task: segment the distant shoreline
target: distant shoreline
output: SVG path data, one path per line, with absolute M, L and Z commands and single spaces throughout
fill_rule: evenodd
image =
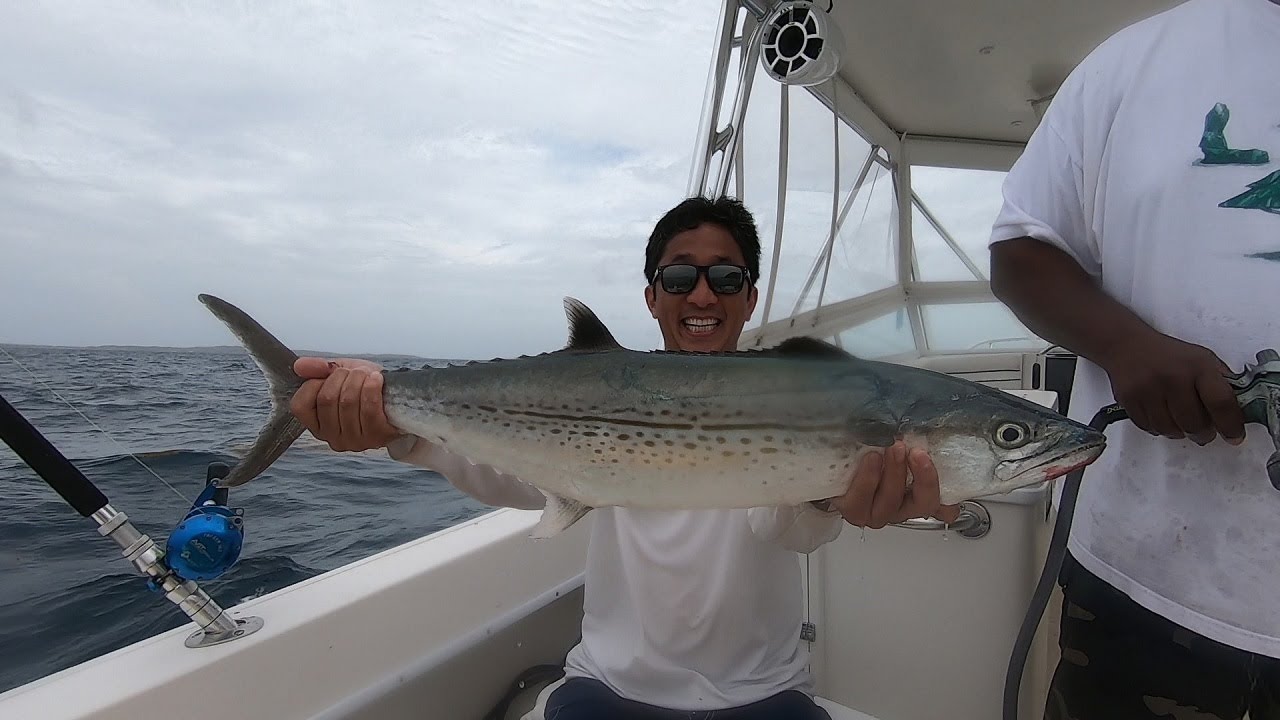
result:
M 23 348 L 49 350 L 96 350 L 119 351 L 174 352 L 198 352 L 208 354 L 235 355 L 249 356 L 243 347 L 236 345 L 190 346 L 118 345 L 47 345 L 41 344 L 0 342 L 0 347 L 9 348 Z M 460 363 L 470 362 L 470 359 L 453 359 L 431 358 L 405 353 L 341 353 L 303 349 L 294 351 L 299 356 L 332 357 L 350 357 L 373 360 L 390 358 L 423 360 L 425 362 L 437 362 Z

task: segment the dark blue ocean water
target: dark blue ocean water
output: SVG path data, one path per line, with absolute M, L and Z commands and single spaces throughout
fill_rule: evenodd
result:
M 234 461 L 249 445 L 268 414 L 267 386 L 256 366 L 240 349 L 67 348 L 4 346 L 0 356 L 0 393 L 106 494 L 114 506 L 161 545 L 203 486 L 208 463 Z M 93 522 L 80 516 L 0 442 L 0 692 L 188 622 L 165 598 L 149 590 L 112 542 L 98 535 Z M 306 433 L 264 475 L 230 493 L 231 506 L 245 508 L 246 537 L 239 563 L 222 578 L 200 584 L 224 607 L 276 590 L 491 510 L 459 492 L 438 475 L 390 460 L 383 452 L 335 453 Z M 388 367 L 420 367 L 428 361 L 416 358 L 379 356 L 372 358 Z M 133 453 L 186 497 L 185 501 L 127 455 Z M 56 395 L 69 401 L 111 437 L 95 429 Z M 16 364 L 5 352 L 35 373 L 43 385 Z

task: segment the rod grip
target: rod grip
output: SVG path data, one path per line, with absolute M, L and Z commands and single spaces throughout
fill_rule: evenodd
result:
M 26 463 L 68 503 L 81 515 L 87 518 L 110 503 L 107 497 L 41 434 L 37 429 L 2 396 L 0 396 L 0 436 L 22 460 Z

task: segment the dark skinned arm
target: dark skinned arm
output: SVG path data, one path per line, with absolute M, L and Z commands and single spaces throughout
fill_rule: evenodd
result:
M 1148 432 L 1176 439 L 1187 437 L 1204 446 L 1220 434 L 1235 445 L 1245 436 L 1243 413 L 1225 376 L 1231 371 L 1210 349 L 1173 338 L 1157 331 L 1122 304 L 1110 297 L 1069 255 L 1047 243 L 1025 237 L 994 244 L 991 249 L 993 292 L 1027 327 L 1040 336 L 1096 364 L 1108 374 L 1116 400 L 1125 408 L 1135 425 Z

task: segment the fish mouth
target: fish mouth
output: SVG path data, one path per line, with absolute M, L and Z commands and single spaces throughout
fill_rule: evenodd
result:
M 1079 447 L 1073 450 L 1032 467 L 1027 472 L 1039 472 L 1042 480 L 1047 481 L 1055 479 L 1092 464 L 1102 454 L 1106 446 L 1106 440 L 1102 439 Z
M 1106 439 L 1104 437 L 1075 447 L 1070 450 L 1018 469 L 1008 477 L 1007 482 L 1020 485 L 1054 480 L 1091 464 L 1099 458 L 1106 448 Z

